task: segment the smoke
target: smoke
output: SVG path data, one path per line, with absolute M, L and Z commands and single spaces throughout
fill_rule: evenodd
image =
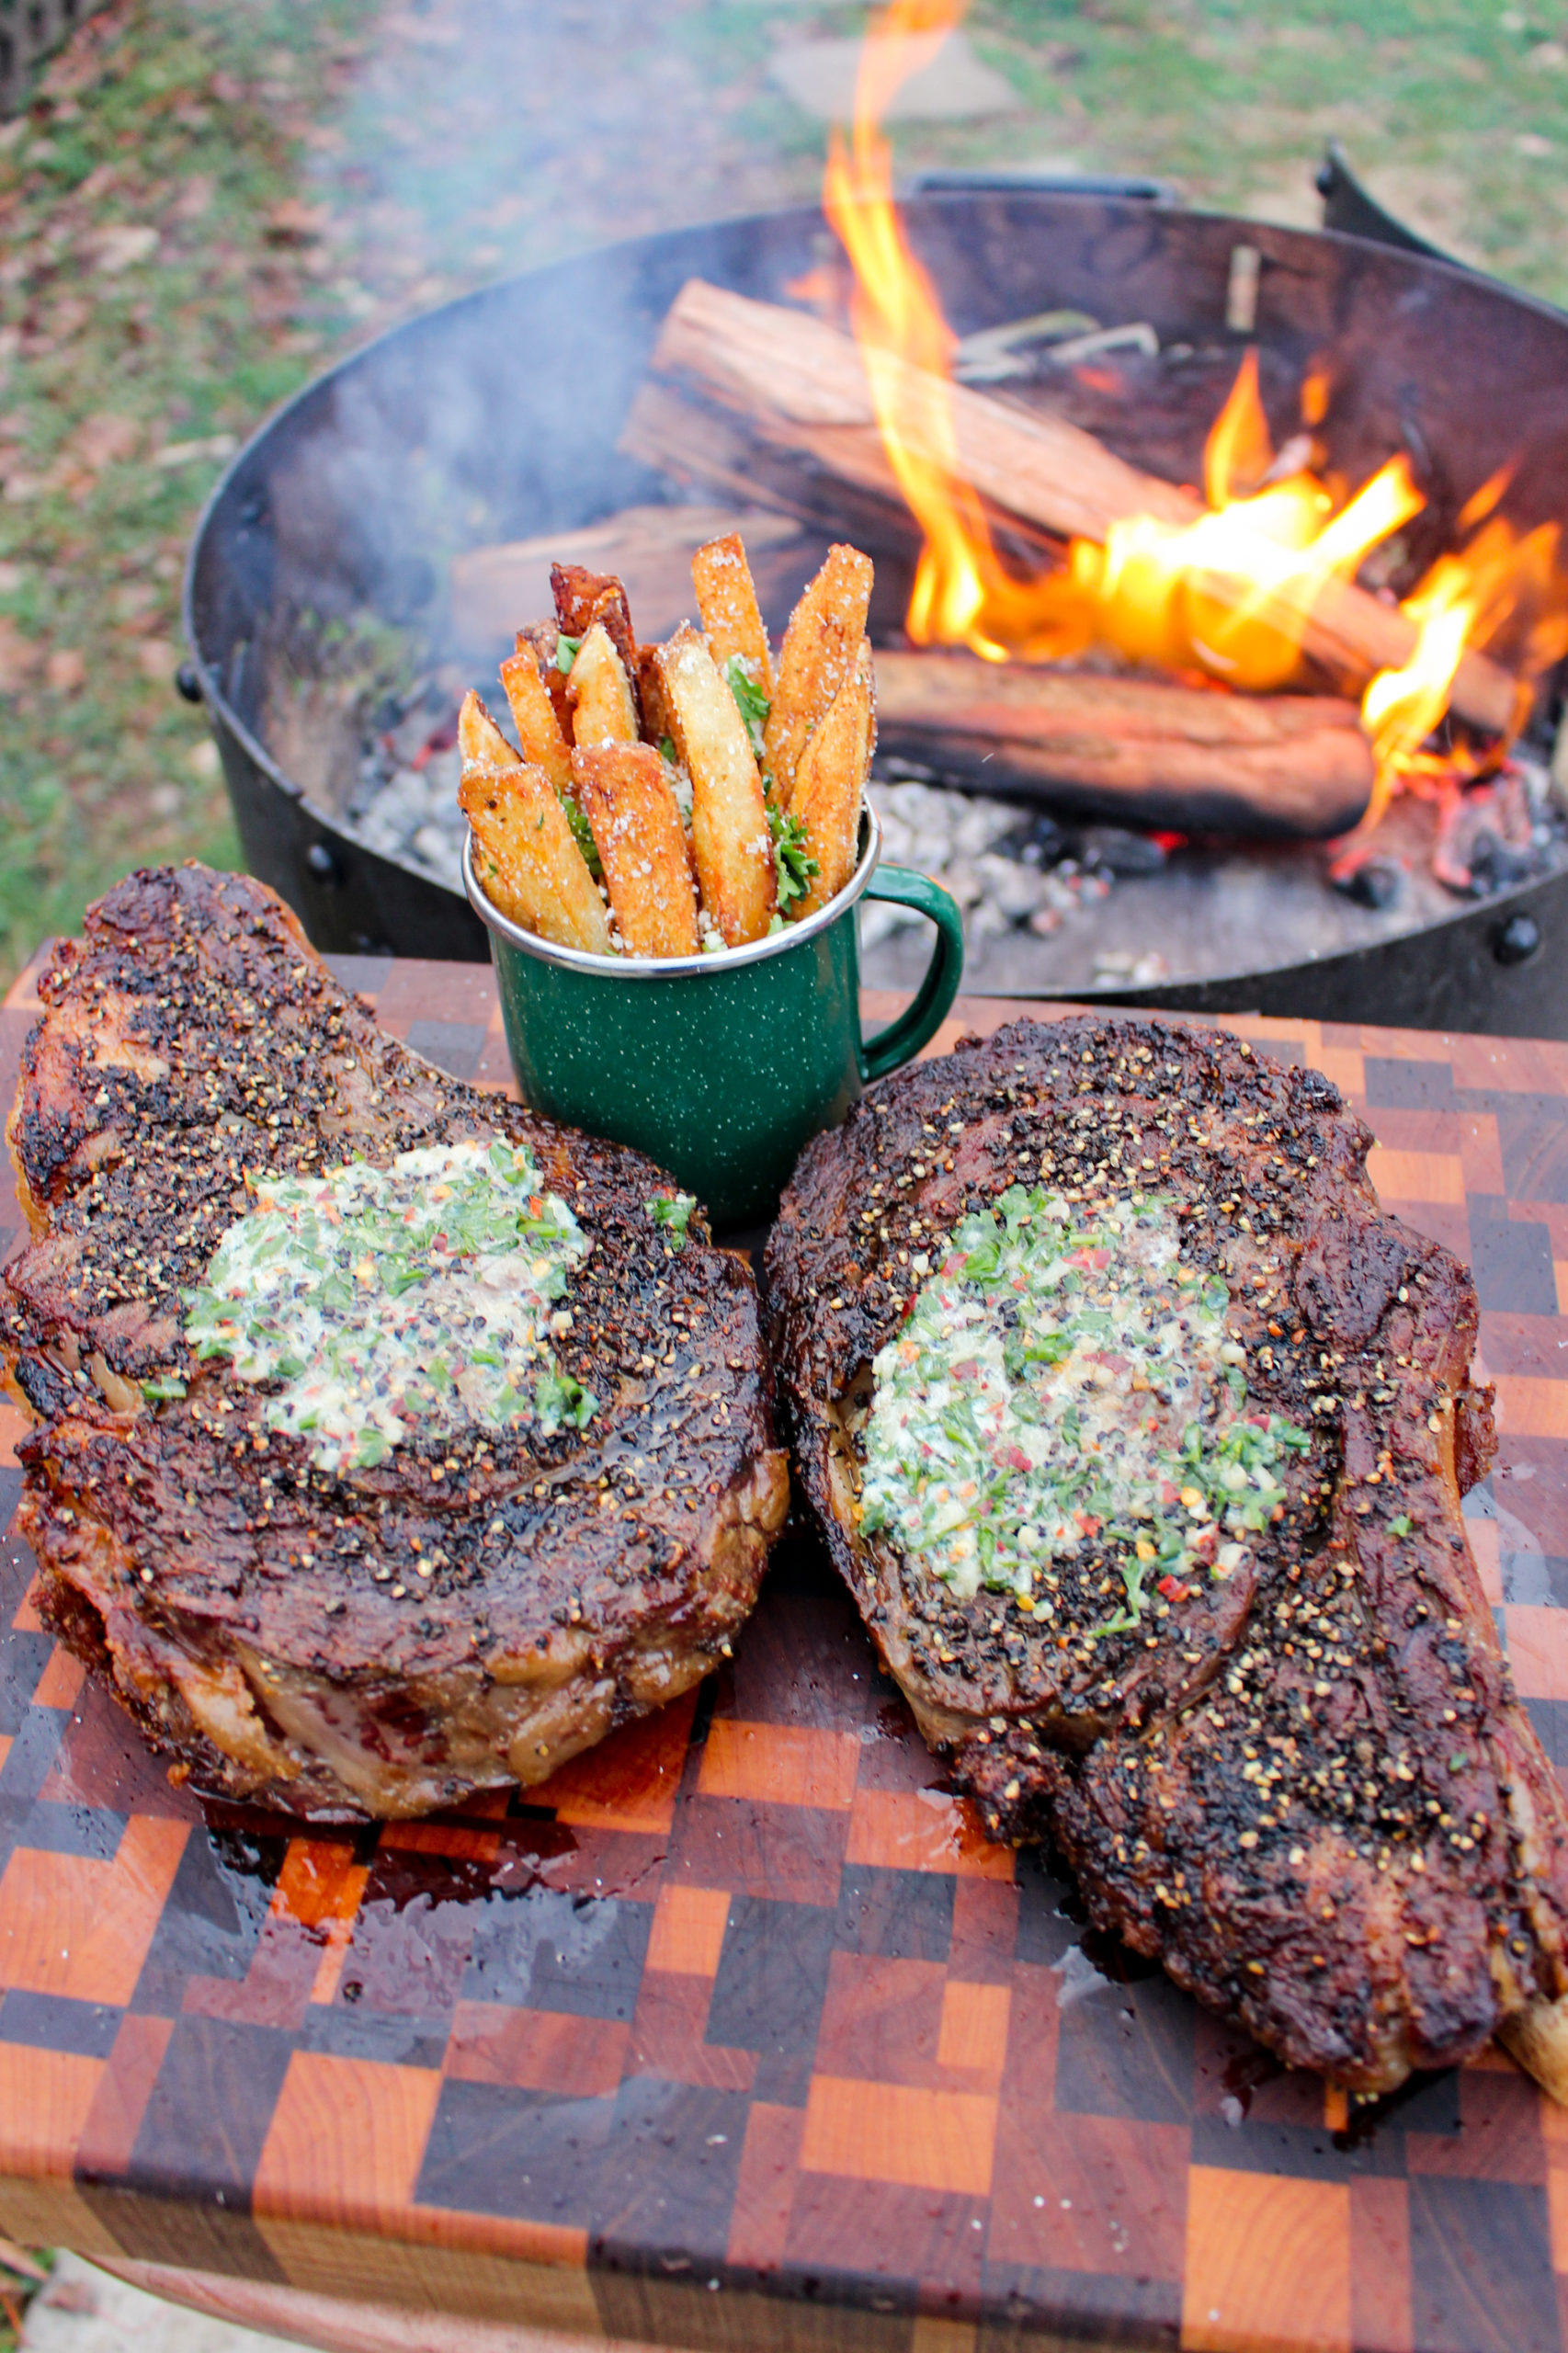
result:
M 769 59 L 801 8 L 744 0 L 435 0 L 383 17 L 316 171 L 342 266 L 375 295 L 415 301 L 617 238 L 812 198 L 820 182 L 823 134 L 769 81 Z

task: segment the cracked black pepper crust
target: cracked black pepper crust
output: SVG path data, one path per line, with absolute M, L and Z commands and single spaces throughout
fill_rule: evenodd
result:
M 0 1279 L 0 1338 L 6 1370 L 39 1421 L 24 1447 L 23 1524 L 42 1566 L 41 1611 L 200 1787 L 316 1813 L 416 1812 L 490 1783 L 542 1779 L 564 1756 L 689 1685 L 722 1654 L 751 1607 L 789 1496 L 749 1268 L 712 1245 L 699 1211 L 676 1251 L 643 1206 L 670 1182 L 638 1154 L 560 1128 L 438 1073 L 382 1032 L 308 947 L 294 918 L 262 885 L 191 867 L 135 874 L 87 914 L 85 941 L 59 946 L 39 986 L 45 1013 L 29 1039 L 9 1138 L 32 1234 Z M 587 1430 L 540 1438 L 473 1427 L 402 1446 L 378 1469 L 334 1475 L 312 1469 L 304 1442 L 264 1427 L 261 1393 L 185 1347 L 180 1299 L 246 1201 L 244 1170 L 324 1171 L 359 1153 L 378 1164 L 422 1143 L 497 1135 L 527 1143 L 593 1244 L 566 1299 L 574 1322 L 555 1353 L 602 1401 Z M 140 1384 L 172 1375 L 187 1382 L 185 1397 L 149 1403 Z
M 1568 1810 L 1513 1689 L 1464 1535 L 1459 1498 L 1493 1459 L 1490 1394 L 1470 1383 L 1478 1313 L 1471 1279 L 1449 1252 L 1381 1211 L 1364 1169 L 1370 1134 L 1320 1074 L 1278 1065 L 1234 1038 L 1145 1020 L 1021 1021 L 884 1082 L 801 1159 L 766 1256 L 767 1313 L 806 1492 L 883 1658 L 996 1838 L 1053 1837 L 1076 1870 L 1093 1916 L 1283 2054 L 1368 2094 L 1474 2051 L 1511 2019 L 1521 2055 L 1562 2091 L 1563 2025 L 1551 2006 L 1568 1989 Z M 1053 1563 L 1051 1619 L 984 1591 L 966 1604 L 856 1522 L 869 1370 L 955 1221 L 1017 1182 L 1059 1187 L 1084 1208 L 1141 1190 L 1176 1205 L 1185 1265 L 1225 1278 L 1228 1331 L 1245 1348 L 1249 1404 L 1310 1429 L 1311 1450 L 1291 1461 L 1282 1513 L 1233 1577 L 1157 1601 L 1135 1631 L 1090 1639 L 1120 1586 L 1114 1547 Z

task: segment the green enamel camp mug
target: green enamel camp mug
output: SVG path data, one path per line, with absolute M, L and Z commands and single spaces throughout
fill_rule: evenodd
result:
M 593 954 L 552 944 L 507 919 L 489 901 L 473 873 L 472 835 L 463 852 L 463 875 L 470 901 L 488 929 L 511 1061 L 524 1102 L 543 1115 L 641 1149 L 699 1199 L 719 1231 L 754 1226 L 772 1217 L 801 1149 L 813 1135 L 842 1121 L 865 1084 L 915 1057 L 946 1017 L 960 981 L 963 949 L 960 909 L 937 882 L 903 867 L 878 870 L 881 829 L 869 808 L 862 826 L 860 859 L 847 885 L 823 909 L 753 945 L 693 957 L 653 959 Z M 919 990 L 899 1018 L 868 1040 L 861 1035 L 857 905 L 863 899 L 914 907 L 937 927 L 932 958 Z

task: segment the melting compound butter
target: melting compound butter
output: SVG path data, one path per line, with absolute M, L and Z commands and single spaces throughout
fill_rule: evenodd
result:
M 268 1427 L 309 1438 L 313 1463 L 327 1471 L 377 1464 L 398 1443 L 475 1423 L 495 1427 L 525 1423 L 546 1436 L 590 1419 L 597 1400 L 557 1364 L 549 1342 L 569 1277 L 591 1247 L 566 1202 L 546 1190 L 528 1147 L 465 1141 L 402 1153 L 386 1170 L 358 1161 L 321 1176 L 275 1176 L 252 1178 L 256 1206 L 222 1234 L 202 1285 L 186 1295 L 187 1337 L 200 1357 L 228 1357 L 238 1381 L 278 1385 L 262 1407 Z
M 903 1328 L 875 1358 L 873 1402 L 862 1433 L 861 1532 L 885 1531 L 905 1555 L 963 1600 L 984 1589 L 1034 1597 L 1037 1614 L 1050 1616 L 1050 1566 L 1093 1554 L 1115 1561 L 1123 1596 L 1095 1633 L 1138 1625 L 1155 1591 L 1177 1599 L 1188 1583 L 1231 1574 L 1285 1500 L 1284 1462 L 1310 1443 L 1305 1430 L 1248 1406 L 1244 1352 L 1226 1334 L 1224 1282 L 1181 1266 L 1179 1229 L 1172 1204 L 1153 1195 L 1085 1212 L 1043 1188 L 1012 1187 L 988 1212 L 964 1218 L 920 1290 Z

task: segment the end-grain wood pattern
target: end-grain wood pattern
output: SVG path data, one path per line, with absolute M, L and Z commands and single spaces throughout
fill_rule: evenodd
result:
M 1224 2353 L 1562 2353 L 1558 2268 L 1568 2274 L 1568 2123 L 1499 2052 L 1358 2111 L 1200 2011 L 1158 1972 L 1083 1933 L 1075 1900 L 1038 1855 L 990 1847 L 929 1757 L 816 1546 L 804 1538 L 782 1551 L 733 1664 L 699 1693 L 573 1764 L 546 1787 L 424 1822 L 306 1832 L 257 1811 L 199 1808 L 170 1785 L 117 1709 L 42 1632 L 29 1598 L 32 1563 L 13 1535 L 0 1562 L 0 2232 L 97 2252 L 604 2337 L 779 2353 L 986 2353 L 1069 2342 Z M 1504 1431 L 1498 1470 L 1468 1501 L 1470 1536 L 1524 1696 L 1554 1759 L 1568 1752 L 1568 1046 L 1247 1020 L 1233 1025 L 1272 1052 L 1325 1069 L 1369 1120 L 1382 1198 L 1474 1265 Z M 365 962 L 345 968 L 392 1030 L 459 1074 L 503 1086 L 508 1070 L 490 974 L 477 968 Z M 0 1018 L 0 1099 L 8 1103 L 31 1014 L 26 980 Z M 0 1404 L 0 1526 L 15 1507 L 20 1411 Z M 1015 1016 L 1017 1005 L 970 1000 L 937 1043 Z M 0 1244 L 19 1226 L 10 1191 L 0 1194 Z

